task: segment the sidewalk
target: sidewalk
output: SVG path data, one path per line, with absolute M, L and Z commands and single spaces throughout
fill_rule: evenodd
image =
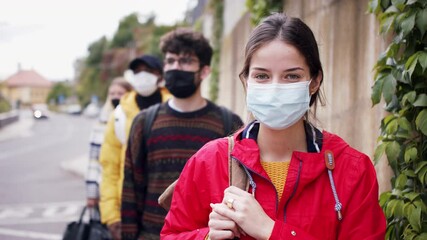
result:
M 88 165 L 88 155 L 85 154 L 74 159 L 73 160 L 63 161 L 60 163 L 60 167 L 64 170 L 74 174 L 83 178 L 85 178 L 86 173 Z
M 11 123 L 2 128 L 0 128 L 0 142 L 19 137 L 27 137 L 32 135 L 32 133 L 31 128 L 34 123 L 34 121 L 31 117 L 27 117 L 26 114 L 29 114 L 25 112 L 21 112 L 18 121 Z

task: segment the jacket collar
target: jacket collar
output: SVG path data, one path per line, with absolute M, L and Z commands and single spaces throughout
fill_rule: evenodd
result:
M 306 121 L 304 121 L 304 126 L 306 137 L 307 149 L 309 153 L 316 153 L 321 151 L 323 143 L 322 138 L 323 140 L 323 133 L 312 125 Z M 240 135 L 240 139 L 253 139 L 256 143 L 259 130 L 259 122 L 256 120 L 247 125 Z
M 257 139 L 259 128 L 259 121 L 254 121 L 246 126 L 241 132 L 235 135 L 235 145 L 232 152 L 232 156 L 242 163 L 249 170 L 256 173 L 265 178 L 270 179 L 262 166 L 260 162 L 260 155 Z M 304 165 L 308 167 L 308 174 L 312 176 L 320 175 L 318 174 L 325 169 L 325 164 L 323 158 L 323 154 L 322 150 L 324 137 L 324 133 L 313 127 L 309 123 L 305 122 L 305 129 L 308 152 L 294 152 L 292 158 L 298 161 L 291 160 L 290 168 L 294 170 L 298 168 L 299 162 L 305 162 Z M 320 152 L 316 151 L 318 147 Z

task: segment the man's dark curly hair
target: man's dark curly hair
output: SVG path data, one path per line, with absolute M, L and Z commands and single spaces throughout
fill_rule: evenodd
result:
M 211 59 L 213 51 L 208 41 L 202 34 L 187 28 L 178 28 L 163 35 L 160 40 L 160 48 L 164 55 L 168 52 L 179 55 L 179 54 L 190 55 L 195 54 L 198 58 L 200 62 L 200 66 L 202 67 L 206 65 L 210 66 Z

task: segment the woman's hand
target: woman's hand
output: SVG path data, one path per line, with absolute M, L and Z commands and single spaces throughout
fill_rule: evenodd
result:
M 236 237 L 240 237 L 240 234 L 237 227 L 236 223 L 232 220 L 226 217 L 221 215 L 214 211 L 212 211 L 209 216 L 209 220 L 208 225 L 210 230 L 209 231 L 209 239 L 212 240 L 228 239 L 232 239 Z M 218 208 L 224 207 L 224 203 L 212 204 L 211 202 L 211 206 L 213 209 Z
M 224 192 L 224 197 L 222 203 L 218 204 L 210 204 L 213 210 L 210 216 L 209 227 L 213 216 L 217 219 L 220 217 L 223 222 L 231 220 L 245 233 L 257 239 L 269 239 L 274 226 L 274 222 L 264 211 L 260 205 L 251 194 L 236 187 L 230 185 Z M 228 233 L 234 233 L 233 237 L 237 236 L 235 228 Z

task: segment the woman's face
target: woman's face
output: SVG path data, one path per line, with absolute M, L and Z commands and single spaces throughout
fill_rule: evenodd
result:
M 109 87 L 108 95 L 110 99 L 119 99 L 126 93 L 126 89 L 121 86 L 117 84 L 114 84 Z
M 265 84 L 276 83 L 285 84 L 306 81 L 310 80 L 310 73 L 308 65 L 306 63 L 304 56 L 293 46 L 279 40 L 274 40 L 266 44 L 257 50 L 253 55 L 250 64 L 249 73 L 247 81 L 251 83 L 260 83 Z

